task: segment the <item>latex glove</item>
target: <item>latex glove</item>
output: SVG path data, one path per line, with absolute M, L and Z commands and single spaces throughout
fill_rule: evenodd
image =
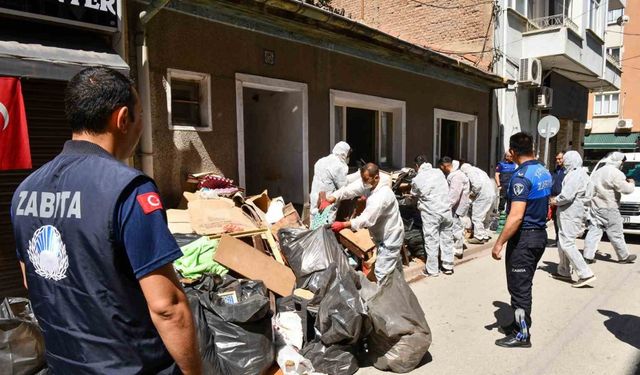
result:
M 321 199 L 319 206 L 319 211 L 322 212 L 332 204 L 332 203 L 325 199 Z
M 346 222 L 335 222 L 331 225 L 331 229 L 335 232 L 338 233 L 342 230 L 346 228 L 347 228 L 347 226 Z
M 358 200 L 361 202 L 365 202 L 367 200 L 367 196 L 365 195 L 361 195 L 363 196 L 360 196 Z

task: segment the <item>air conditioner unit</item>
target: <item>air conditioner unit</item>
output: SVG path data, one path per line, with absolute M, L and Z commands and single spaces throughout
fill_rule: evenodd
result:
M 633 127 L 633 123 L 632 119 L 623 119 L 619 120 L 616 128 L 619 129 L 632 129 Z
M 549 87 L 544 86 L 536 90 L 536 94 L 535 99 L 536 97 L 535 107 L 539 109 L 547 109 L 552 108 L 553 100 L 553 89 Z
M 518 84 L 526 86 L 540 86 L 542 78 L 542 65 L 540 59 L 530 58 L 525 58 L 520 60 L 519 77 Z
M 587 120 L 587 123 L 586 121 L 584 129 L 588 131 L 592 130 L 593 126 L 593 124 L 592 120 Z

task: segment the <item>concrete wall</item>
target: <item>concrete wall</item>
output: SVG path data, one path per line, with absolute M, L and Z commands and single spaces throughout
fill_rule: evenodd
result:
M 244 73 L 299 82 L 308 84 L 309 140 L 309 169 L 318 158 L 330 153 L 329 104 L 329 89 L 335 89 L 406 101 L 406 160 L 412 160 L 417 153 L 431 153 L 433 145 L 433 109 L 438 108 L 478 115 L 478 161 L 481 168 L 489 169 L 489 144 L 490 136 L 489 119 L 490 91 L 479 91 L 395 69 L 330 51 L 212 22 L 169 10 L 163 10 L 148 24 L 148 40 L 150 51 L 150 64 L 153 137 L 155 152 L 154 176 L 168 205 L 174 205 L 180 196 L 182 183 L 187 173 L 214 170 L 236 180 L 238 175 L 235 87 L 235 73 Z M 167 110 L 163 83 L 168 67 L 211 74 L 213 131 L 205 132 L 169 131 L 167 124 Z M 268 65 L 262 60 L 265 48 L 276 53 L 275 65 Z

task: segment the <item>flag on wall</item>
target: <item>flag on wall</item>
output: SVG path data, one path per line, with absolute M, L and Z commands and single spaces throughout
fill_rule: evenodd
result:
M 32 167 L 26 115 L 22 94 L 20 79 L 13 77 L 0 77 L 0 170 L 23 169 L 31 169 Z

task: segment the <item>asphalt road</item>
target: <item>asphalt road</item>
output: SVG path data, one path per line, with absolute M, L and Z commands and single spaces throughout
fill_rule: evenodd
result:
M 549 275 L 558 266 L 557 248 L 547 248 L 534 278 L 533 297 L 533 325 L 531 329 L 533 347 L 528 349 L 506 349 L 495 346 L 494 341 L 502 336 L 497 330 L 499 320 L 504 325 L 510 312 L 503 261 L 496 261 L 491 258 L 490 251 L 485 251 L 479 258 L 457 267 L 453 276 L 442 275 L 413 283 L 412 287 L 423 308 L 433 334 L 433 341 L 427 363 L 410 373 L 413 374 L 496 374 L 542 375 L 593 374 L 640 374 L 640 260 L 634 264 L 618 264 L 609 242 L 603 241 L 599 249 L 611 257 L 598 257 L 592 268 L 598 278 L 591 288 L 575 289 L 565 282 L 552 279 Z M 640 255 L 640 237 L 627 236 L 631 252 Z M 377 374 L 382 372 L 371 367 L 361 369 L 357 374 Z M 583 248 L 580 239 L 577 247 Z

